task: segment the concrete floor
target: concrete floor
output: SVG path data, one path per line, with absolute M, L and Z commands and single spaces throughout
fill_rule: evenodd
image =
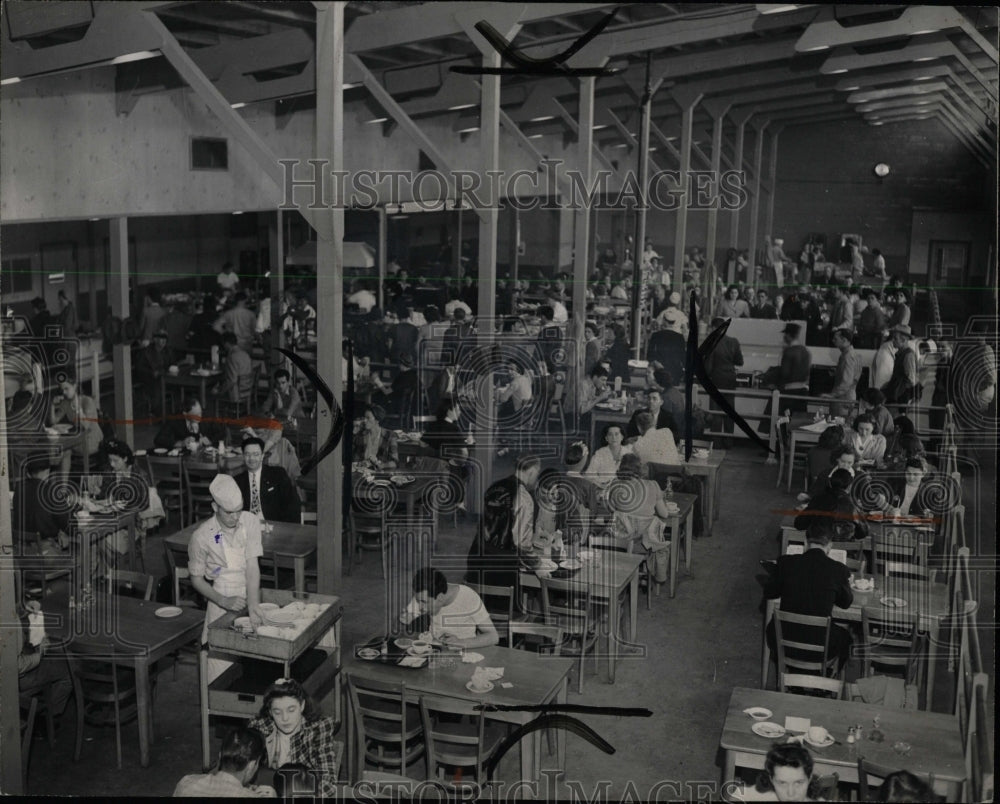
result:
M 639 605 L 638 636 L 647 649 L 645 658 L 622 658 L 614 687 L 606 683 L 604 666 L 595 676 L 592 661 L 587 661 L 584 694 L 576 695 L 574 683 L 568 700 L 592 705 L 648 707 L 655 713 L 651 719 L 633 719 L 587 716 L 582 718 L 618 750 L 607 756 L 575 735 L 569 735 L 566 781 L 589 799 L 606 783 L 601 799 L 629 795 L 641 801 L 659 793 L 661 800 L 712 798 L 720 774 L 719 739 L 731 688 L 758 685 L 761 623 L 757 560 L 777 555 L 778 510 L 792 504 L 790 495 L 775 487 L 776 467 L 764 466 L 760 454 L 744 446 L 731 451 L 722 475 L 722 512 L 712 537 L 696 540 L 691 575 L 681 574 L 674 600 L 664 591 L 646 612 L 644 598 Z M 156 693 L 155 717 L 156 740 L 149 769 L 139 768 L 135 723 L 125 726 L 123 770 L 115 768 L 114 730 L 87 727 L 81 762 L 73 763 L 74 720 L 72 701 L 60 722 L 54 750 L 41 738 L 34 742 L 28 792 L 36 795 L 169 796 L 181 775 L 201 770 L 197 670 L 188 659 L 175 682 L 170 671 L 161 676 Z M 384 606 L 371 590 L 381 588 L 378 555 L 371 552 L 338 591 L 345 605 L 344 634 L 346 646 L 380 631 Z M 980 530 L 986 555 L 995 555 L 995 475 L 992 458 L 979 485 Z M 474 528 L 473 521 L 464 521 L 455 532 L 449 522 L 440 538 L 443 545 L 465 553 Z M 165 525 L 147 546 L 147 569 L 164 575 L 161 536 L 172 529 Z M 990 599 L 982 601 L 982 614 L 993 611 L 994 574 L 980 577 Z M 938 671 L 940 700 L 949 701 L 951 680 L 942 663 Z M 501 767 L 500 778 L 517 779 L 517 767 L 510 754 Z M 545 798 L 569 798 L 570 790 L 563 786 L 540 792 Z M 985 628 L 983 655 L 993 657 L 993 631 Z

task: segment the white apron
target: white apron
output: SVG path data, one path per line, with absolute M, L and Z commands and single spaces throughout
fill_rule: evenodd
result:
M 223 596 L 237 596 L 247 598 L 245 549 L 232 547 L 223 538 L 222 543 L 224 550 L 227 567 L 221 570 L 214 580 L 213 588 Z M 226 610 L 208 600 L 201 642 L 208 642 L 208 625 L 226 613 Z M 213 681 L 234 663 L 228 661 L 209 657 L 207 662 L 208 672 L 208 684 Z

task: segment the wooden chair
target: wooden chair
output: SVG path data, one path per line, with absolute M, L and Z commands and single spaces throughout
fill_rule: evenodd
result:
M 192 459 L 184 459 L 185 486 L 187 493 L 187 508 L 189 516 L 189 524 L 212 515 L 213 511 L 213 499 L 209 489 L 211 482 L 220 472 L 218 464 L 213 461 L 199 461 Z
M 47 555 L 43 553 L 43 541 L 40 534 L 14 530 L 12 534 L 12 542 L 18 546 L 18 557 L 15 564 L 15 573 L 24 577 L 25 582 L 32 581 L 40 585 L 42 595 L 47 594 L 49 584 L 58 579 L 70 576 L 74 565 L 73 555 Z
M 142 573 L 120 570 L 108 570 L 102 577 L 108 594 L 122 594 L 151 602 L 155 584 L 154 576 Z
M 347 687 L 355 731 L 356 763 L 352 779 L 361 778 L 366 761 L 373 763 L 380 771 L 387 767 L 399 769 L 400 775 L 405 775 L 407 766 L 425 754 L 425 744 L 420 739 L 422 729 L 419 710 L 408 701 L 405 683 L 395 684 L 360 679 L 347 674 Z
M 591 533 L 589 540 L 589 546 L 593 549 L 612 552 L 629 552 L 629 544 L 608 533 L 604 534 Z M 651 582 L 649 571 L 644 562 L 640 569 L 639 581 L 641 586 L 645 586 L 647 610 L 651 610 L 651 600 L 653 587 L 657 585 Z M 670 549 L 675 548 L 672 544 Z M 622 607 L 623 612 L 625 607 Z
M 74 653 L 67 655 L 76 703 L 77 719 L 74 761 L 79 761 L 82 750 L 85 722 L 98 726 L 114 725 L 115 731 L 118 769 L 122 768 L 121 726 L 138 716 L 137 690 L 134 673 L 125 668 L 109 663 L 87 658 L 80 652 L 79 646 L 73 646 Z M 107 648 L 102 648 L 101 655 L 105 655 Z M 109 706 L 112 711 L 111 715 L 106 711 Z
M 510 641 L 510 648 L 520 650 L 525 650 L 544 655 L 559 656 L 561 647 L 565 639 L 565 634 L 559 626 L 540 623 L 513 621 L 509 625 Z M 554 729 L 547 729 L 547 741 L 550 754 L 554 754 L 556 750 L 556 741 L 557 737 Z
M 187 497 L 183 461 L 181 456 L 172 457 L 147 454 L 146 459 L 148 472 L 152 485 L 155 486 L 166 510 L 178 510 L 180 525 L 182 529 L 187 523 L 185 514 Z
M 776 487 L 780 487 L 783 478 L 788 476 L 787 491 L 791 492 L 791 475 L 794 470 L 794 463 L 791 472 L 788 467 L 788 461 L 795 461 L 796 457 L 790 454 L 790 421 L 788 417 L 782 416 L 777 419 L 776 426 L 775 440 L 778 450 L 778 471 Z M 807 462 L 807 454 L 802 453 L 800 460 L 804 467 Z
M 839 679 L 809 674 L 789 673 L 780 673 L 779 678 L 779 691 L 784 693 L 797 690 L 808 690 L 808 694 L 819 694 L 825 697 L 832 697 L 836 699 L 845 699 L 845 683 Z
M 260 380 L 261 368 L 259 364 L 253 367 L 251 374 L 240 376 L 238 398 L 234 400 L 221 397 L 216 397 L 216 416 L 230 418 L 239 418 L 249 415 L 256 404 L 257 387 Z
M 775 633 L 775 641 L 777 650 L 778 678 L 790 668 L 807 673 L 824 676 L 837 669 L 838 658 L 829 656 L 831 617 L 819 617 L 804 615 L 783 611 L 779 608 L 774 611 Z M 789 625 L 807 628 L 822 629 L 823 633 L 822 643 L 798 641 L 787 636 Z M 788 655 L 788 651 L 794 651 L 800 655 L 794 656 Z M 839 668 L 842 674 L 844 668 Z
M 179 605 L 186 600 L 188 601 L 195 600 L 198 596 L 191 581 L 191 577 L 188 568 L 188 551 L 184 548 L 164 541 L 164 548 L 165 563 L 172 582 L 172 601 L 174 605 Z
M 875 667 L 901 669 L 905 683 L 916 683 L 920 689 L 923 675 L 921 658 L 924 654 L 924 642 L 918 631 L 918 619 L 915 614 L 886 609 L 882 607 L 866 606 L 862 610 L 861 644 L 860 648 L 863 665 L 862 675 L 866 677 L 873 675 Z
M 589 590 L 581 590 L 569 582 L 547 578 L 539 578 L 540 584 L 544 619 L 546 624 L 556 625 L 564 631 L 564 641 L 561 647 L 561 653 L 579 657 L 578 672 L 578 692 L 582 694 L 584 682 L 583 664 L 586 654 L 591 651 L 594 656 L 595 671 L 598 666 L 599 657 L 596 648 L 598 636 L 592 620 L 592 604 Z
M 878 794 L 878 789 L 871 787 L 870 777 L 875 777 L 882 782 L 886 777 L 900 769 L 878 764 L 859 756 L 857 760 L 858 782 L 858 801 L 874 801 Z M 934 773 L 929 773 L 925 776 L 921 774 L 914 774 L 923 778 L 932 789 L 934 784 Z M 944 801 L 943 796 L 937 800 Z
M 986 693 L 986 686 L 976 686 L 974 699 L 975 720 L 976 726 L 971 744 L 967 749 L 970 755 L 969 768 L 971 782 L 968 789 L 971 794 L 971 800 L 978 802 L 994 802 L 994 765 L 995 757 L 991 742 L 993 731 L 990 721 L 987 716 Z
M 839 800 L 839 774 L 834 773 L 822 776 L 816 778 L 813 783 L 816 793 L 816 801 L 835 802 Z
M 477 709 L 479 703 L 429 696 L 420 696 L 419 704 L 424 736 L 428 778 L 434 778 L 441 766 L 473 769 L 473 780 L 480 785 L 485 783 L 484 763 L 504 738 L 506 731 L 494 722 L 487 722 L 484 712 Z M 454 722 L 454 716 L 471 719 L 471 723 Z M 436 715 L 449 715 L 449 718 L 441 718 Z
M 927 550 L 913 533 L 900 529 L 891 528 L 887 532 L 871 534 L 871 561 L 870 566 L 872 573 L 882 576 L 884 581 L 893 576 L 909 576 L 924 579 L 932 579 L 927 569 Z
M 352 509 L 349 513 L 348 523 L 353 549 L 359 557 L 360 562 L 361 551 L 368 549 L 379 549 L 381 556 L 382 579 L 387 577 L 387 565 L 385 530 L 385 516 L 381 513 L 361 513 Z
M 470 588 L 478 594 L 482 600 L 499 635 L 501 644 L 507 647 L 513 647 L 510 627 L 514 621 L 514 587 L 497 586 L 482 584 L 468 584 Z

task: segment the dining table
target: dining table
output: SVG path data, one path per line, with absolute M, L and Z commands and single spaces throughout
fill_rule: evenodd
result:
M 166 395 L 168 387 L 179 389 L 182 395 L 193 395 L 197 390 L 197 397 L 201 402 L 203 406 L 207 406 L 207 389 L 222 377 L 222 371 L 201 368 L 189 363 L 178 364 L 178 372 L 175 374 L 168 371 L 162 373 L 160 385 L 161 395 L 161 410 L 166 411 Z
M 345 651 L 344 671 L 352 679 L 398 685 L 403 684 L 414 702 L 422 695 L 442 697 L 469 703 L 523 708 L 507 711 L 487 711 L 489 719 L 522 726 L 534 720 L 539 713 L 526 708 L 566 703 L 568 675 L 573 665 L 573 659 L 496 646 L 465 650 L 466 657 L 472 659 L 476 653 L 484 658 L 478 661 L 464 661 L 458 656 L 433 655 L 424 666 L 415 668 L 400 666 L 393 661 L 367 660 L 357 657 L 354 651 Z M 524 736 L 520 743 L 521 776 L 525 781 L 538 781 L 540 776 L 540 731 Z M 481 667 L 503 668 L 503 675 L 488 692 L 474 692 L 467 687 L 476 668 Z M 348 766 L 362 748 L 357 745 L 353 709 L 349 704 L 345 707 L 348 714 L 346 733 Z M 565 770 L 566 738 L 557 731 L 557 767 L 561 771 Z M 375 644 L 381 641 L 380 637 L 364 644 Z
M 711 536 L 714 522 L 718 520 L 720 513 L 721 491 L 721 472 L 727 453 L 724 449 L 710 449 L 707 455 L 700 456 L 693 453 L 690 460 L 685 461 L 683 457 L 683 443 L 677 447 L 682 459 L 679 464 L 663 464 L 651 462 L 650 466 L 655 466 L 663 472 L 685 473 L 692 476 L 705 478 L 704 485 L 706 496 L 704 510 L 704 536 Z
M 837 773 L 841 782 L 858 784 L 858 756 L 884 767 L 904 769 L 920 775 L 934 774 L 934 791 L 952 801 L 960 801 L 967 774 L 958 719 L 955 715 L 872 705 L 868 703 L 737 687 L 731 693 L 720 742 L 723 753 L 722 790 L 735 788 L 736 767 L 763 770 L 767 753 L 775 743 L 794 739 L 802 741 L 813 757 L 815 775 Z M 744 710 L 758 706 L 770 711 L 767 721 L 785 729 L 787 717 L 802 719 L 781 738 L 763 737 L 751 730 L 755 722 Z M 824 727 L 836 742 L 829 744 L 811 744 L 803 734 L 810 725 Z M 858 725 L 863 727 L 861 740 L 852 744 L 847 741 L 848 729 Z M 875 718 L 883 740 L 872 740 Z
M 307 562 L 316 553 L 317 547 L 318 530 L 316 526 L 274 521 L 267 521 L 267 530 L 261 533 L 262 548 L 265 557 L 271 557 L 279 568 L 290 567 L 294 573 L 294 588 L 296 592 L 305 592 Z M 192 535 L 201 523 L 195 523 L 164 538 L 165 544 L 187 550 Z
M 876 576 L 867 571 L 864 575 L 856 576 L 852 584 L 853 602 L 846 608 L 834 606 L 831 617 L 837 621 L 858 623 L 862 622 L 862 611 L 867 607 L 878 607 L 882 610 L 916 614 L 918 631 L 928 634 L 927 654 L 924 658 L 927 664 L 926 683 L 926 708 L 931 710 L 933 702 L 936 662 L 940 639 L 941 622 L 950 616 L 950 598 L 947 584 L 934 581 L 911 578 Z M 762 657 L 761 672 L 762 686 L 766 686 L 770 659 L 770 651 L 766 639 L 762 639 Z M 864 579 L 870 579 L 874 586 L 870 589 L 862 591 L 853 586 Z M 768 612 L 779 603 L 775 601 L 768 601 Z M 765 626 L 769 614 L 765 612 Z
M 357 463 L 352 467 L 352 494 L 355 507 L 364 512 L 382 511 L 388 515 L 397 504 L 403 504 L 408 518 L 413 518 L 417 512 L 418 503 L 425 498 L 431 505 L 439 498 L 446 503 L 452 499 L 457 503 L 456 491 L 451 488 L 450 475 L 447 463 L 439 459 L 426 456 L 407 455 L 395 469 L 374 471 L 365 468 L 363 464 Z
M 606 602 L 608 609 L 607 629 L 608 647 L 607 652 L 609 683 L 614 683 L 616 666 L 620 647 L 642 648 L 636 644 L 637 630 L 637 610 L 639 570 L 646 556 L 642 554 L 597 549 L 598 561 L 585 561 L 579 569 L 568 573 L 564 579 L 572 590 L 589 591 L 591 598 Z M 540 589 L 542 585 L 535 571 L 523 570 L 519 574 L 521 588 Z M 620 619 L 620 600 L 628 593 L 628 624 L 624 634 L 619 633 Z
M 156 662 L 183 646 L 200 638 L 205 614 L 198 608 L 166 607 L 156 601 L 146 601 L 126 596 L 100 593 L 94 595 L 90 605 L 70 607 L 68 591 L 55 591 L 41 600 L 51 650 L 108 662 L 117 666 L 131 667 L 136 675 L 136 684 L 140 761 L 141 767 L 149 767 L 152 738 L 152 698 L 150 680 L 150 670 Z

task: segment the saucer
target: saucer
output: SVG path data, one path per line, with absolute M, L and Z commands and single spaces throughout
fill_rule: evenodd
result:
M 770 739 L 776 739 L 782 737 L 786 734 L 785 728 L 775 722 L 756 722 L 751 726 L 751 730 L 759 736 Z
M 582 561 L 575 559 L 566 559 L 559 563 L 559 567 L 563 569 L 570 570 L 576 570 L 582 568 Z
M 484 694 L 494 690 L 494 683 L 487 681 L 484 687 L 481 688 L 474 686 L 471 680 L 464 686 L 473 693 Z
M 886 597 L 881 600 L 882 605 L 888 608 L 903 608 L 907 606 L 907 601 L 903 599 L 894 597 Z
M 816 748 L 824 748 L 828 747 L 836 742 L 835 738 L 828 733 L 826 740 L 819 742 L 814 741 L 809 738 L 808 734 L 803 738 L 806 743 Z
M 380 652 L 373 648 L 365 648 L 362 648 L 357 651 L 357 656 L 362 659 L 371 660 L 380 657 Z
M 154 615 L 160 618 L 172 618 L 180 616 L 183 612 L 182 608 L 175 606 L 166 606 L 157 609 L 154 611 Z
M 406 653 L 412 656 L 419 657 L 427 657 L 432 652 L 432 648 L 428 647 L 428 649 L 423 651 L 416 649 L 412 644 L 406 649 Z
M 752 707 L 743 711 L 750 717 L 757 721 L 765 721 L 773 715 L 772 711 L 763 707 Z

